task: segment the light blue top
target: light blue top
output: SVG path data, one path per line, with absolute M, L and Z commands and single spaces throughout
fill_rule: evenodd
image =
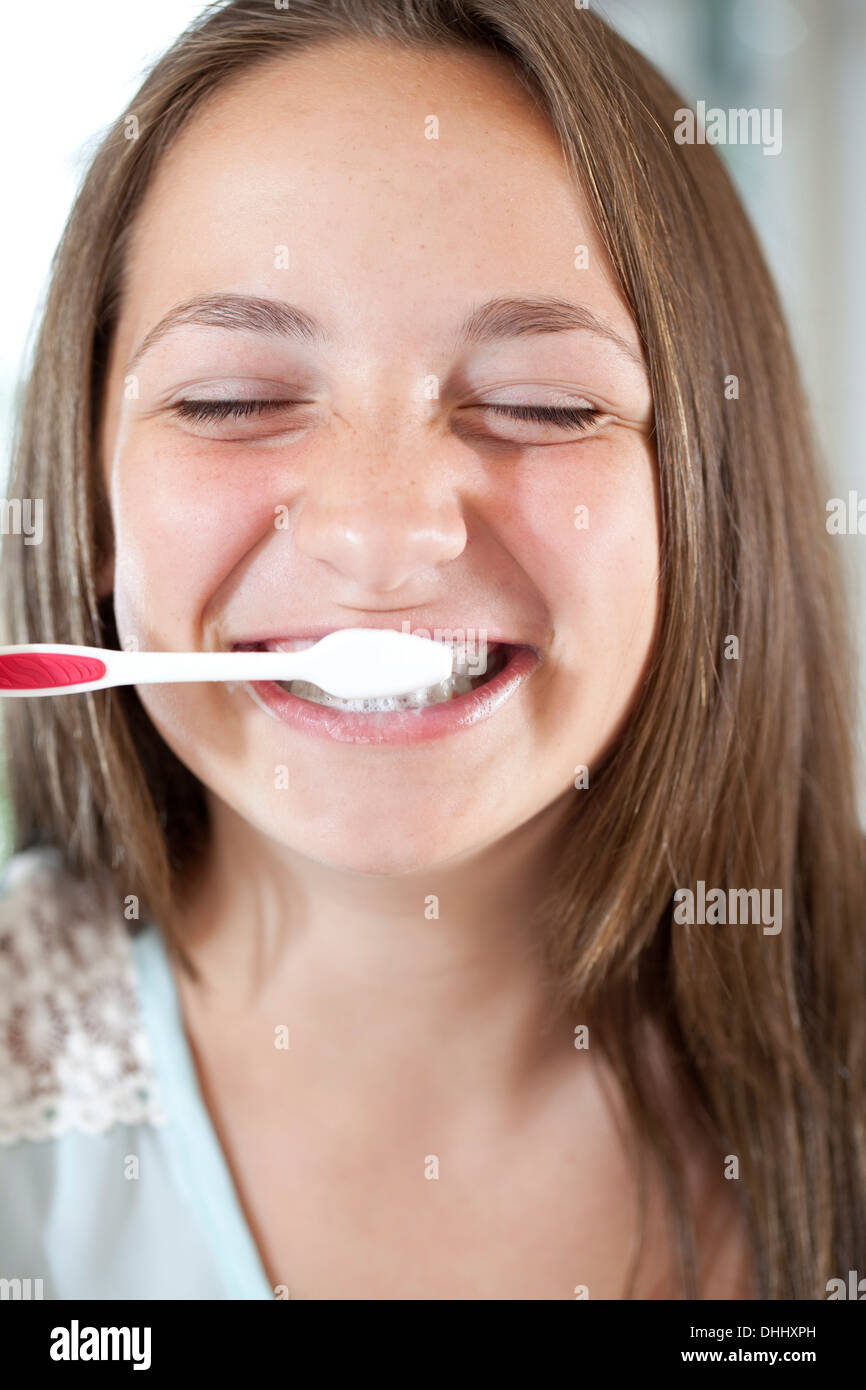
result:
M 58 857 L 32 850 L 11 860 L 0 886 L 0 1193 L 0 1282 L 0 1296 L 54 1299 L 272 1299 L 276 1296 L 268 1281 L 203 1098 L 183 1024 L 177 988 L 161 931 L 150 922 L 133 938 L 123 920 L 97 931 L 85 899 L 60 886 Z

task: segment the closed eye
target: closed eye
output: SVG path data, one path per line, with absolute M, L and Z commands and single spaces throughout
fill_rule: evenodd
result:
M 181 418 L 198 423 L 206 421 L 252 416 L 292 406 L 300 403 L 282 399 L 242 400 L 188 400 L 181 401 L 172 407 L 174 413 Z
M 546 423 L 562 429 L 585 429 L 597 419 L 601 412 L 591 407 L 568 407 L 529 405 L 514 405 L 499 403 L 482 403 L 480 408 L 505 414 L 513 418 L 538 423 Z

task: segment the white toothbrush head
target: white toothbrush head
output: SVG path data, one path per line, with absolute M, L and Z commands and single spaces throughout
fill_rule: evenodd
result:
M 358 699 L 407 694 L 441 682 L 453 673 L 452 649 L 447 644 L 390 629 L 349 628 L 330 633 L 301 655 L 309 657 L 309 673 L 305 678 L 338 698 Z

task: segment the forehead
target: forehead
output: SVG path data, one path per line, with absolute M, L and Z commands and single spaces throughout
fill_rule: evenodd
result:
M 305 301 L 328 324 L 359 320 L 387 334 L 448 330 L 467 303 L 498 294 L 566 294 L 598 308 L 625 334 L 632 326 L 581 194 L 568 174 L 555 131 L 503 57 L 457 49 L 414 52 L 383 44 L 354 41 L 324 44 L 247 72 L 209 99 L 162 159 L 136 222 L 127 269 L 127 332 L 141 336 L 168 308 L 197 294 L 231 291 Z M 588 265 L 575 268 L 577 246 L 589 249 Z

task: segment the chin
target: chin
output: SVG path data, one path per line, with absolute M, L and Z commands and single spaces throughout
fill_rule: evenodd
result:
M 257 816 L 247 818 L 287 849 L 329 868 L 371 876 L 395 877 L 428 871 L 471 850 L 477 843 L 477 827 L 466 827 L 462 836 L 454 823 L 440 822 L 429 814 L 413 824 L 399 810 L 380 816 L 371 808 L 361 808 L 361 814 L 346 818 L 330 810 L 325 824 L 316 825 L 308 820 L 300 825 L 294 815 L 289 822 L 274 818 L 268 826 L 261 825 Z
M 389 832 L 371 838 L 367 835 L 358 839 L 345 837 L 331 845 L 330 862 L 349 871 L 367 875 L 388 876 L 403 876 L 432 870 L 457 857 L 472 847 L 465 838 L 461 839 L 452 832 L 435 840 L 427 830 L 415 835 L 407 833 L 405 827 L 392 825 Z

